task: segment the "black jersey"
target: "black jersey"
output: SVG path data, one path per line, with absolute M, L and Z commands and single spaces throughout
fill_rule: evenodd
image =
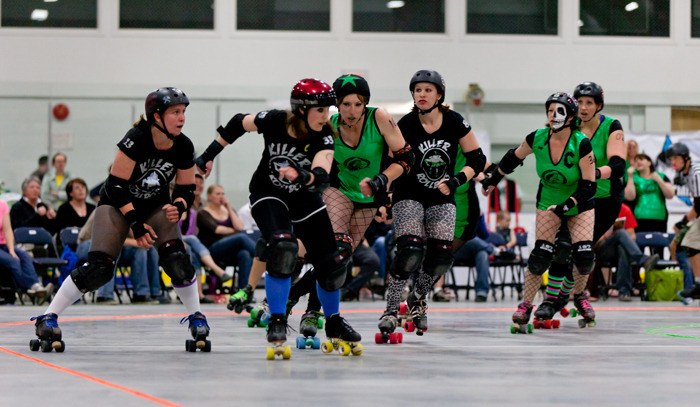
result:
M 444 113 L 442 123 L 439 129 L 431 134 L 426 133 L 420 121 L 418 113 L 412 112 L 400 119 L 398 125 L 407 143 L 411 145 L 416 157 L 415 164 L 412 168 L 410 173 L 399 177 L 395 183 L 393 202 L 405 199 L 417 200 L 427 206 L 447 203 L 454 203 L 454 197 L 442 194 L 437 188 L 438 182 L 455 174 L 455 163 L 459 148 L 459 140 L 464 137 L 471 131 L 471 127 L 459 113 L 450 110 Z
M 254 121 L 259 133 L 263 134 L 265 146 L 262 157 L 249 185 L 249 189 L 252 194 L 269 194 L 282 197 L 291 196 L 301 191 L 308 191 L 298 183 L 287 180 L 279 176 L 278 170 L 291 165 L 309 171 L 314 157 L 320 150 L 333 150 L 334 144 L 331 127 L 325 126 L 321 132 L 313 132 L 304 140 L 297 139 L 289 135 L 287 128 L 287 111 L 283 110 L 260 111 L 255 117 Z
M 129 180 L 129 193 L 133 204 L 136 209 L 151 209 L 171 202 L 169 185 L 176 175 L 177 171 L 191 168 L 194 164 L 194 149 L 193 144 L 189 138 L 183 134 L 174 137 L 173 146 L 166 150 L 160 150 L 155 147 L 151 133 L 151 127 L 145 120 L 141 120 L 136 126 L 129 130 L 117 146 L 126 156 L 135 161 L 134 169 Z M 111 204 L 108 197 L 103 188 L 101 192 L 100 204 Z

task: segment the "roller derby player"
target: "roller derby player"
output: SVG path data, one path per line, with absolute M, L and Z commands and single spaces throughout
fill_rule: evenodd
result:
M 414 285 L 407 298 L 408 307 L 413 321 L 405 323 L 405 328 L 420 335 L 428 329 L 426 297 L 436 281 L 448 271 L 453 264 L 452 245 L 454 234 L 456 214 L 454 195 L 456 189 L 467 182 L 483 170 L 486 160 L 471 128 L 462 116 L 445 105 L 445 84 L 441 74 L 432 70 L 419 70 L 412 76 L 409 85 L 414 104 L 413 110 L 401 119 L 397 125 L 416 156 L 416 163 L 409 174 L 402 176 L 394 183 L 393 212 L 397 252 L 391 267 L 386 294 L 387 307 L 378 324 L 381 333 L 388 335 L 395 329 L 401 294 L 408 278 L 418 272 Z M 459 146 L 464 153 L 466 164 L 457 170 L 455 164 Z
M 625 174 L 625 161 L 626 151 L 623 128 L 619 121 L 601 113 L 604 107 L 604 90 L 595 82 L 583 82 L 576 87 L 573 95 L 579 105 L 577 122 L 580 130 L 590 141 L 596 160 L 595 167 L 596 181 L 594 229 L 592 241 L 594 245 L 613 224 L 619 213 L 624 193 L 622 180 Z M 574 294 L 574 304 L 578 314 L 583 315 L 583 326 L 595 324 L 595 313 L 588 299 L 588 294 L 584 291 L 589 276 L 579 274 L 578 280 L 573 277 L 573 257 L 569 257 L 570 261 L 562 262 L 554 261 L 549 271 L 549 276 L 544 307 L 540 306 L 540 317 L 544 319 L 552 319 L 548 316 L 559 307 L 565 306 L 572 290 Z
M 145 104 L 145 117 L 140 118 L 117 145 L 119 149 L 113 162 L 110 173 L 102 189 L 99 205 L 95 212 L 93 237 L 87 261 L 71 272 L 44 313 L 34 318 L 38 340 L 31 342 L 31 350 L 63 350 L 62 333 L 57 323 L 58 316 L 85 293 L 98 289 L 113 278 L 116 260 L 130 229 L 141 248 L 157 247 L 161 266 L 172 281 L 175 290 L 190 315 L 181 322 L 187 321 L 193 340 L 186 341 L 186 349 L 208 351 L 212 348 L 208 339 L 209 327 L 205 316 L 201 313 L 194 269 L 185 250 L 177 222 L 194 201 L 194 148 L 189 138 L 182 133 L 189 99 L 180 89 L 169 87 L 158 89 L 148 94 Z M 171 196 L 168 185 L 175 179 L 175 187 Z
M 545 102 L 548 126 L 531 132 L 518 147 L 510 150 L 505 154 L 494 171 L 490 171 L 481 183 L 487 196 L 504 176 L 513 172 L 527 156 L 534 153 L 537 171 L 540 181 L 536 206 L 536 243 L 528 259 L 528 266 L 525 272 L 523 300 L 512 317 L 511 333 L 532 333 L 532 326 L 529 322 L 533 307 L 532 301 L 541 284 L 541 275 L 550 268 L 555 254 L 554 243 L 556 234 L 562 223 L 566 223 L 571 233 L 573 250 L 572 257 L 576 267 L 574 280 L 584 288 L 587 278 L 594 266 L 594 257 L 591 240 L 593 236 L 595 180 L 595 160 L 589 139 L 577 129 L 576 120 L 578 105 L 576 100 L 566 93 L 553 93 Z
M 338 253 L 331 224 L 320 193 L 328 186 L 334 146 L 332 131 L 327 124 L 329 117 L 329 107 L 336 104 L 336 96 L 330 85 L 317 79 L 308 78 L 298 81 L 293 87 L 290 98 L 291 110 L 273 110 L 260 112 L 256 115 L 236 114 L 226 125 L 218 128 L 218 136 L 195 162 L 199 168 L 207 173 L 211 170 L 211 161 L 227 146 L 247 132 L 257 132 L 263 135 L 265 146 L 260 163 L 253 175 L 250 185 L 251 212 L 260 230 L 265 243 L 264 252 L 267 260 L 266 293 L 271 315 L 268 325 L 267 340 L 272 345 L 268 350 L 268 360 L 280 354 L 285 358 L 291 357 L 290 347 L 284 345 L 288 329 L 286 311 L 292 276 L 298 253 L 297 236 L 307 249 L 306 258 L 315 268 L 317 294 L 327 317 L 326 334 L 335 341 L 342 341 L 361 352 L 360 335 L 339 315 L 340 289 L 346 277 L 346 268 L 350 259 Z
M 684 299 L 684 303 L 688 304 L 692 303 L 693 299 L 700 299 L 700 255 L 700 224 L 697 220 L 700 209 L 700 164 L 693 163 L 690 156 L 690 152 L 687 146 L 682 143 L 675 143 L 668 148 L 665 153 L 673 168 L 677 172 L 676 183 L 687 187 L 689 193 L 693 198 L 693 205 L 690 210 L 676 226 L 679 230 L 690 224 L 680 244 L 683 247 L 687 250 L 694 276 L 694 286 L 680 292 L 679 296 Z

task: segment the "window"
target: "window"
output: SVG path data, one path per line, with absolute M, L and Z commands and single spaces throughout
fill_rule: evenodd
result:
M 700 0 L 692 0 L 691 5 L 691 38 L 700 38 Z
M 445 8 L 443 0 L 413 0 L 397 1 L 375 0 L 353 0 L 353 32 L 395 32 L 418 33 L 445 33 Z
M 467 0 L 467 34 L 505 34 L 528 35 L 558 35 L 558 0 L 531 0 L 527 1 L 517 0 Z
M 191 29 L 214 30 L 214 0 L 120 0 L 120 28 L 125 29 Z
M 330 31 L 330 0 L 237 0 L 237 30 L 277 30 L 300 31 Z
M 579 21 L 579 31 L 581 36 L 626 36 L 649 37 L 670 37 L 670 7 L 669 0 L 641 0 L 637 1 L 623 0 L 611 0 L 607 1 L 593 0 L 580 0 Z
M 97 28 L 97 0 L 77 0 L 55 1 L 33 0 L 1 0 L 1 23 L 3 27 L 57 28 Z

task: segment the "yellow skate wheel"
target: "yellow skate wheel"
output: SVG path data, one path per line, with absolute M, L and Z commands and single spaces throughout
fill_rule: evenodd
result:
M 291 358 L 291 349 L 289 345 L 285 346 L 284 347 L 282 354 L 283 359 L 287 360 Z
M 351 347 L 347 343 L 341 342 L 338 345 L 338 349 L 339 353 L 343 356 L 347 356 L 349 355 L 351 351 Z
M 333 343 L 329 341 L 328 341 L 321 343 L 321 349 L 323 353 L 331 353 L 333 350 Z
M 267 360 L 274 360 L 275 356 L 275 353 L 274 348 L 268 346 L 266 356 Z
M 363 352 L 363 348 L 362 344 L 359 343 L 352 347 L 352 351 L 351 351 L 354 356 L 358 356 L 362 354 Z

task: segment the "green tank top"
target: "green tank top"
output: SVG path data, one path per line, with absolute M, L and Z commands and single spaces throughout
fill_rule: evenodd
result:
M 344 143 L 340 137 L 336 140 L 334 150 L 334 159 L 338 167 L 339 188 L 351 201 L 361 203 L 370 203 L 374 202 L 374 197 L 364 197 L 358 184 L 365 178 L 371 178 L 381 172 L 381 164 L 385 149 L 385 141 L 376 123 L 375 112 L 377 108 L 367 107 L 365 120 L 358 145 L 353 148 Z M 340 114 L 334 114 L 331 118 L 334 130 L 339 134 L 339 126 Z
M 468 221 L 469 207 L 469 201 L 467 193 L 470 186 L 470 182 L 467 182 L 457 188 L 454 195 L 456 208 L 456 222 L 454 234 L 456 237 L 460 237 L 464 232 L 464 230 L 469 223 Z M 463 154 L 461 147 L 458 146 L 457 153 L 455 161 L 454 174 L 455 175 L 459 173 L 466 163 L 466 159 Z
M 609 138 L 610 128 L 615 119 L 605 116 L 590 140 L 592 149 L 596 160 L 596 168 L 608 165 L 607 148 Z M 596 182 L 596 191 L 595 198 L 606 198 L 611 196 L 611 179 L 598 179 Z
M 581 174 L 579 166 L 580 157 L 579 153 L 581 141 L 587 137 L 577 129 L 572 133 L 558 163 L 553 164 L 549 146 L 549 128 L 543 128 L 536 131 L 531 148 L 536 159 L 536 170 L 540 180 L 540 185 L 537 198 L 537 209 L 546 211 L 549 206 L 561 204 L 576 191 Z M 564 214 L 570 216 L 578 214 L 578 207 L 574 207 Z
M 647 179 L 642 177 L 635 171 L 633 177 L 636 193 L 636 200 L 634 212 L 635 218 L 639 219 L 666 220 L 667 212 L 665 198 L 657 182 L 652 179 Z M 663 178 L 663 173 L 658 174 Z

